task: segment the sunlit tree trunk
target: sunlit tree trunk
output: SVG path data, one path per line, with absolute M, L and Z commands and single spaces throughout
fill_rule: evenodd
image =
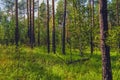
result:
M 112 72 L 111 68 L 110 53 L 110 49 L 109 44 L 108 46 L 106 39 L 107 41 L 108 35 L 108 28 L 107 13 L 107 0 L 99 0 L 100 7 L 99 11 L 100 9 L 99 13 L 100 12 L 99 18 L 100 20 L 100 36 L 101 46 L 102 60 L 102 68 L 103 74 L 102 72 L 103 76 L 103 80 L 112 80 Z

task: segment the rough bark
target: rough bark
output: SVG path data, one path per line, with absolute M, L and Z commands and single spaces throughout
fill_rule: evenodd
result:
M 105 80 L 112 80 L 112 72 L 111 68 L 110 53 L 110 49 L 109 44 L 108 46 L 106 39 L 107 41 L 108 33 L 108 28 L 107 13 L 107 0 L 99 0 L 100 7 L 99 5 L 100 9 L 99 8 L 100 12 L 99 10 L 100 14 L 99 16 L 100 22 L 100 36 L 101 46 L 102 60 L 102 71 L 103 71 L 102 75 L 102 79 Z

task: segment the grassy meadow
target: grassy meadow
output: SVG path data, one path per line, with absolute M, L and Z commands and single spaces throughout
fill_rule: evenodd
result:
M 72 57 L 68 50 L 66 55 L 62 55 L 62 54 L 58 52 L 55 54 L 52 53 L 48 54 L 45 49 L 45 47 L 37 47 L 33 49 L 30 48 L 26 46 L 20 46 L 19 49 L 16 50 L 15 46 L 4 46 L 0 45 L 0 80 L 102 80 L 102 70 L 101 55 L 99 51 L 95 51 L 95 52 L 91 58 L 89 57 L 90 55 L 86 50 L 86 52 L 83 57 L 78 54 L 80 53 L 76 51 L 72 51 Z M 120 80 L 120 58 L 116 55 L 120 55 L 114 52 L 111 52 L 112 70 L 113 76 L 113 80 Z M 86 60 L 82 60 L 85 59 L 86 57 Z M 88 58 L 90 59 L 87 59 Z M 77 61 L 78 60 L 80 61 Z

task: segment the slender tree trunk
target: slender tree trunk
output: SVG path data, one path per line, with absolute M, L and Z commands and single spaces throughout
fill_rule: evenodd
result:
M 28 37 L 30 40 L 30 15 L 29 12 L 30 14 L 29 4 L 29 0 L 27 0 L 27 20 L 28 32 Z
M 112 72 L 111 68 L 110 53 L 110 48 L 108 44 L 106 43 L 107 41 L 106 42 L 108 35 L 108 28 L 107 13 L 107 0 L 99 0 L 100 8 L 100 17 L 99 15 L 100 23 L 100 36 L 101 46 L 102 60 L 102 66 L 103 76 L 103 80 L 112 80 Z
M 39 0 L 38 1 L 38 46 L 40 46 L 40 23 L 39 18 L 40 20 L 39 15 L 40 17 L 39 10 Z
M 89 0 L 89 15 L 90 19 L 89 23 L 90 21 L 89 27 L 90 25 L 90 51 L 92 57 L 92 55 L 94 50 L 93 37 L 93 33 L 94 21 L 94 0 Z
M 76 21 L 76 9 L 77 11 L 76 1 L 73 0 L 73 4 L 74 16 L 74 26 L 76 27 L 77 22 Z
M 79 32 L 81 32 L 81 33 L 78 37 L 79 43 L 80 48 L 79 46 L 80 55 L 83 56 L 83 52 L 82 49 L 83 45 L 81 44 L 83 44 L 82 40 L 82 32 L 83 34 L 82 29 L 82 25 L 84 24 L 80 24 L 81 22 L 81 18 L 80 14 L 82 13 L 83 14 L 81 11 L 82 5 L 81 6 L 81 2 L 82 1 L 78 0 L 76 4 L 78 5 L 77 8 L 79 13 L 78 16 L 78 21 L 79 25 L 78 23 L 79 28 Z
M 119 26 L 119 7 L 118 0 L 116 0 L 116 25 Z
M 91 4 L 92 16 L 91 20 L 92 20 L 91 33 L 90 41 L 91 47 L 91 56 L 93 53 L 94 49 L 93 45 L 94 47 L 93 40 L 93 33 L 94 21 L 94 0 L 91 0 Z
M 29 0 L 29 31 L 30 43 L 32 49 L 32 20 L 31 11 L 32 13 L 31 6 L 31 1 L 33 0 Z
M 34 0 L 32 2 L 32 32 L 33 38 L 32 42 L 33 40 L 33 46 L 35 42 L 35 38 L 34 25 L 35 25 L 34 22 Z
M 34 46 L 35 41 L 34 30 L 34 0 L 30 0 L 32 1 L 31 4 L 31 11 L 30 9 L 31 13 L 30 17 L 31 15 L 31 21 L 30 19 L 31 25 L 31 48 L 35 47 Z
M 66 22 L 66 0 L 64 0 L 64 14 L 63 25 L 63 29 L 62 42 L 62 53 L 65 54 L 65 36 L 66 30 L 65 26 Z
M 56 53 L 56 49 L 55 38 L 55 12 L 54 8 L 55 10 L 54 5 L 54 0 L 52 0 L 52 18 L 53 18 L 52 22 L 53 26 L 52 33 L 52 50 L 55 54 Z
M 116 25 L 118 28 L 119 24 L 119 5 L 118 0 L 116 0 Z M 120 39 L 119 41 L 120 37 L 120 32 L 118 35 L 118 45 L 117 43 L 118 47 L 118 53 L 120 53 Z
M 15 16 L 16 22 L 15 35 L 15 39 L 16 47 L 18 47 L 19 35 L 18 22 L 18 0 L 15 0 L 15 10 L 16 8 L 15 14 L 16 18 Z
M 48 54 L 50 51 L 50 41 L 49 28 L 49 0 L 47 0 L 47 44 Z

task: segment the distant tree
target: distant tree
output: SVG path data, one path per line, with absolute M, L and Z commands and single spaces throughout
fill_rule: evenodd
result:
M 110 48 L 108 44 L 107 45 L 108 32 L 108 28 L 107 13 L 107 0 L 99 0 L 100 7 L 99 11 L 100 9 L 99 13 L 100 11 L 100 17 L 99 15 L 100 23 L 100 36 L 101 46 L 102 60 L 102 66 L 103 76 L 103 80 L 112 80 L 112 72 L 111 68 L 110 53 Z
M 47 45 L 47 23 L 46 25 L 47 21 L 47 4 L 46 6 L 45 2 L 43 2 L 40 4 L 39 11 L 39 18 L 38 19 L 40 24 L 39 25 L 40 33 L 39 31 L 40 37 L 39 35 L 40 41 L 40 45 Z
M 116 25 L 118 28 L 119 24 L 119 2 L 120 1 L 116 0 Z M 120 54 L 120 39 L 119 41 L 120 37 L 120 32 L 118 35 L 118 51 Z
M 93 40 L 93 33 L 94 21 L 94 0 L 90 0 L 91 2 L 90 1 L 91 5 L 91 15 L 92 13 L 91 17 L 92 15 L 91 19 L 92 23 L 91 22 L 92 25 L 91 26 L 90 39 L 91 52 L 91 56 L 92 55 L 94 50 L 93 47 L 94 49 L 93 45 L 94 47 Z

